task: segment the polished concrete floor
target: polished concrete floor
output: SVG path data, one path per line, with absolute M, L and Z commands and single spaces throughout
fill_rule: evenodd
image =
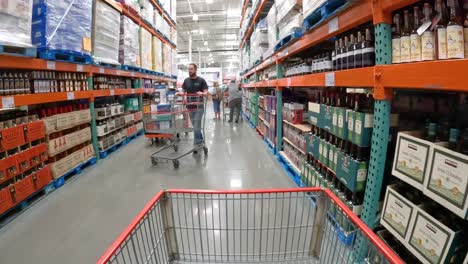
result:
M 209 117 L 207 121 L 206 134 L 209 156 L 205 159 L 203 154 L 182 158 L 179 170 L 174 170 L 171 164 L 160 164 L 155 167 L 151 166 L 150 155 L 155 150 L 143 136 L 139 138 L 89 169 L 27 210 L 15 220 L 0 230 L 0 263 L 5 264 L 33 263 L 37 264 L 64 263 L 94 263 L 152 196 L 163 188 L 228 189 L 277 188 L 295 186 L 253 130 L 246 124 L 230 124 L 220 121 L 214 121 Z

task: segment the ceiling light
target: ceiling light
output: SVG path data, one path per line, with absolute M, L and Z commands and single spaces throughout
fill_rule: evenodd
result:
M 210 48 L 207 48 L 207 51 L 210 51 Z
M 193 14 L 193 18 L 192 16 L 193 21 L 198 21 L 198 15 L 197 14 Z
M 204 41 L 204 45 L 207 46 L 208 44 L 208 42 L 206 41 Z

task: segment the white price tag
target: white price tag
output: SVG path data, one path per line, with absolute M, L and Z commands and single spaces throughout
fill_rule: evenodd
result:
M 328 32 L 331 33 L 337 31 L 339 28 L 338 17 L 335 17 L 329 21 L 328 24 L 329 28 Z
M 115 90 L 111 89 L 110 91 L 110 95 L 113 96 L 115 95 Z
M 47 69 L 51 70 L 55 70 L 56 68 L 56 63 L 52 61 L 47 61 Z
M 105 70 L 104 68 L 99 68 L 99 72 L 100 74 L 104 74 Z
M 146 79 L 149 79 L 149 77 L 146 73 Z
M 270 80 L 268 80 L 267 83 L 267 87 L 270 87 Z
M 289 53 L 288 49 L 287 48 L 285 51 L 284 50 L 286 57 Z
M 331 73 L 326 73 L 325 78 L 325 86 L 335 86 L 335 73 L 333 72 L 329 72 Z
M 291 85 L 291 78 L 287 78 L 287 87 L 290 87 Z
M 74 92 L 67 92 L 67 100 L 74 100 L 75 98 Z
M 2 109 L 7 109 L 16 107 L 15 106 L 14 97 L 2 97 Z
M 83 65 L 79 64 L 77 65 L 76 66 L 76 71 L 79 72 L 83 72 L 84 70 L 84 69 Z
M 120 70 L 116 70 L 116 75 L 121 75 L 121 71 Z
M 130 90 L 132 91 L 132 94 L 135 94 L 135 89 Z
M 135 73 L 133 72 L 131 72 L 131 76 L 134 77 L 135 75 Z

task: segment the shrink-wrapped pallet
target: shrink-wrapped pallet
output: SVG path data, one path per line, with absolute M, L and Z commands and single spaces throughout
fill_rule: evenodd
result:
M 121 17 L 120 44 L 119 53 L 119 61 L 122 65 L 126 65 L 131 66 L 140 67 L 141 63 L 140 56 L 139 31 L 139 26 L 134 23 L 131 19 L 123 15 Z
M 0 45 L 7 45 L 19 47 L 32 47 L 31 34 L 33 0 L 11 0 L 9 1 L 3 1 L 0 5 Z
M 120 25 L 121 21 L 120 16 L 120 11 L 116 9 L 102 0 L 97 0 L 96 2 L 94 14 L 93 43 L 93 55 L 94 61 L 100 63 L 119 64 L 119 52 L 120 30 Z

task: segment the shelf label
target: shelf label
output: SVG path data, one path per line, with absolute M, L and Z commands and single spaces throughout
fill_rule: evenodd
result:
M 75 95 L 74 92 L 67 92 L 67 100 L 74 100 L 75 99 Z
M 79 72 L 83 72 L 84 70 L 84 69 L 83 65 L 79 64 L 77 65 L 76 66 L 76 71 Z
M 56 63 L 53 61 L 47 61 L 47 65 L 46 66 L 48 70 L 55 70 L 56 68 Z
M 131 76 L 134 77 L 135 75 L 135 73 L 133 72 L 131 72 Z
M 290 87 L 291 85 L 291 78 L 287 78 L 287 86 Z
M 111 89 L 110 91 L 110 95 L 113 96 L 115 95 L 115 90 Z
M 130 90 L 132 91 L 132 94 L 135 94 L 135 89 Z
M 149 79 L 149 77 L 146 73 L 146 79 Z
M 270 80 L 267 81 L 267 85 L 269 88 L 270 84 Z
M 2 97 L 2 109 L 7 109 L 14 108 L 15 106 L 14 97 Z
M 105 70 L 104 68 L 99 68 L 99 72 L 100 74 L 104 74 Z
M 328 32 L 331 33 L 337 31 L 339 28 L 338 17 L 335 17 L 329 21 L 328 24 L 329 28 Z
M 333 72 L 329 72 L 331 73 L 326 73 L 325 78 L 325 86 L 335 86 L 335 73 Z
M 116 75 L 121 75 L 121 71 L 120 70 L 116 70 Z

